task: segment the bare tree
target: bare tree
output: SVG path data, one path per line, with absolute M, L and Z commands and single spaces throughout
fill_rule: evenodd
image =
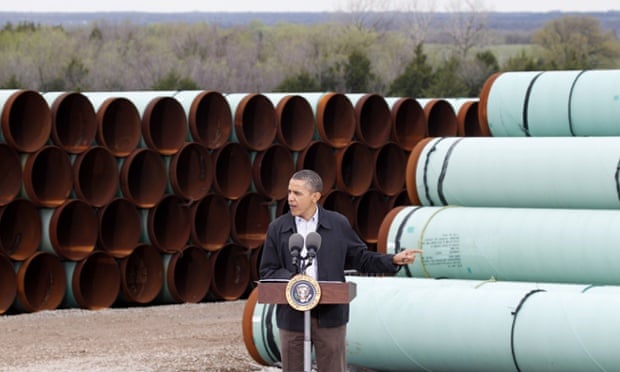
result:
M 484 0 L 451 0 L 448 5 L 448 10 L 450 13 L 450 20 L 448 23 L 450 26 L 447 31 L 451 39 L 456 52 L 457 57 L 464 59 L 468 56 L 468 53 L 473 47 L 484 44 L 487 33 L 487 12 L 485 11 Z
M 436 9 L 436 0 L 427 0 L 423 1 L 419 0 L 403 0 L 399 6 L 399 9 L 403 12 L 403 16 L 400 18 L 401 22 L 399 29 L 406 34 L 413 44 L 412 51 L 419 45 L 424 44 L 429 33 Z

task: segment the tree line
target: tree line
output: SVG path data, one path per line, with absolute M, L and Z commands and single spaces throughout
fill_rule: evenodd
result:
M 385 27 L 381 21 L 366 22 L 362 13 L 346 22 L 330 22 L 309 25 L 282 23 L 268 26 L 256 21 L 233 27 L 224 27 L 207 23 L 169 23 L 138 25 L 128 21 L 114 22 L 99 21 L 78 27 L 44 26 L 26 22 L 14 25 L 8 22 L 0 31 L 0 89 L 33 89 L 39 91 L 105 91 L 210 89 L 225 92 L 290 92 L 335 91 L 349 93 L 373 92 L 388 96 L 433 97 L 475 97 L 490 74 L 501 71 L 620 68 L 620 40 L 613 32 L 603 30 L 599 20 L 590 16 L 566 15 L 553 19 L 530 35 L 529 43 L 513 48 L 511 54 L 505 55 L 493 41 L 482 14 L 474 12 L 456 12 L 450 29 L 442 30 L 450 41 L 444 44 L 426 43 L 430 22 L 418 17 L 402 27 Z

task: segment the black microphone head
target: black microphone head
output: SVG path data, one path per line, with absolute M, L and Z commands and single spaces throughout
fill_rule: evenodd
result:
M 298 233 L 293 233 L 289 238 L 289 250 L 291 254 L 294 258 L 299 256 L 304 244 L 304 239 L 302 235 Z
M 315 232 L 311 232 L 307 234 L 306 239 L 306 247 L 308 252 L 310 256 L 314 257 L 318 251 L 321 245 L 322 239 L 321 235 Z

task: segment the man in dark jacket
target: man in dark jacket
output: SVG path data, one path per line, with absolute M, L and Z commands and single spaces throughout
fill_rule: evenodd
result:
M 289 279 L 298 273 L 288 246 L 290 236 L 295 233 L 305 236 L 313 230 L 320 235 L 322 243 L 315 259 L 306 274 L 320 281 L 345 281 L 344 268 L 353 268 L 364 273 L 394 273 L 403 265 L 413 263 L 417 249 L 408 249 L 393 255 L 370 251 L 352 228 L 347 218 L 338 212 L 326 210 L 318 204 L 323 187 L 321 177 L 313 170 L 302 170 L 295 173 L 289 181 L 288 196 L 289 212 L 275 219 L 269 226 L 263 248 L 259 271 L 262 279 Z M 311 336 L 315 351 L 317 365 L 319 372 L 343 372 L 347 370 L 345 343 L 346 324 L 349 319 L 349 304 L 344 304 L 317 305 L 311 311 Z M 283 371 L 303 371 L 304 363 L 304 312 L 293 309 L 289 304 L 277 305 L 276 316 L 279 331 Z

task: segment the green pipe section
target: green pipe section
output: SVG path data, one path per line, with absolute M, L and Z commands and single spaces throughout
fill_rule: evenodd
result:
M 378 252 L 394 253 L 402 248 L 420 247 L 424 252 L 414 263 L 399 271 L 397 275 L 406 276 L 442 278 L 483 279 L 493 277 L 499 280 L 541 282 L 583 283 L 594 284 L 620 284 L 620 252 L 617 248 L 620 234 L 616 226 L 620 226 L 620 211 L 616 210 L 497 208 L 455 207 L 418 207 L 409 206 L 393 209 L 384 221 L 379 234 Z
M 408 193 L 412 203 L 430 206 L 451 205 L 499 207 L 575 208 L 614 209 L 620 208 L 620 183 L 618 169 L 620 154 L 620 137 L 569 137 L 493 138 L 489 137 L 449 138 L 424 139 L 413 150 L 408 160 L 406 181 Z
M 605 136 L 616 136 L 620 135 L 620 127 L 619 123 L 620 111 L 620 70 L 589 70 L 582 73 L 574 84 L 573 90 L 571 98 L 570 113 L 574 130 L 576 135 Z
M 616 347 L 620 339 L 620 314 L 617 310 L 620 305 L 620 287 L 606 287 L 601 290 L 582 285 L 504 282 L 482 282 L 470 280 L 449 280 L 361 277 L 352 276 L 346 279 L 357 284 L 357 295 L 350 304 L 350 317 L 346 338 L 348 364 L 383 371 L 564 371 L 615 370 L 620 362 Z M 251 343 L 255 348 L 253 355 L 262 364 L 274 364 L 279 356 L 279 336 L 276 325 L 274 305 L 256 304 L 252 312 Z

